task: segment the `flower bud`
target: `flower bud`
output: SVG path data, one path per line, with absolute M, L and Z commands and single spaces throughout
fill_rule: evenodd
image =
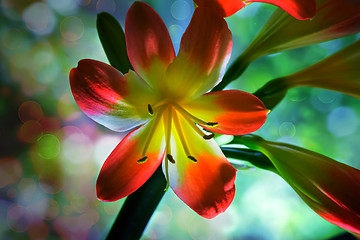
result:
M 336 161 L 323 155 L 290 144 L 267 141 L 257 136 L 251 135 L 246 135 L 240 138 L 243 144 L 252 149 L 263 152 L 272 162 L 277 170 L 279 175 L 289 184 L 308 206 L 309 206 L 317 213 L 326 220 L 342 228 L 360 235 L 360 170 Z

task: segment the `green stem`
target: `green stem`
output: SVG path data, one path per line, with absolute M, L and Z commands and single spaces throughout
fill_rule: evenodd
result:
M 166 182 L 163 174 L 161 164 L 153 175 L 148 180 L 145 184 L 136 191 L 127 197 L 114 223 L 107 236 L 106 240 L 121 239 L 123 240 L 140 239 L 146 226 L 163 196 L 165 192 L 164 190 L 166 185 Z
M 261 152 L 250 149 L 246 149 L 227 147 L 221 147 L 222 150 L 226 157 L 237 159 L 240 159 L 248 162 L 252 164 L 256 167 L 277 173 L 276 169 L 270 160 L 262 153 Z
M 259 98 L 265 105 L 267 109 L 272 109 L 278 104 L 279 104 L 286 95 L 287 91 L 289 87 L 288 87 L 284 78 L 277 78 L 279 79 L 275 79 L 268 82 L 262 87 L 255 92 L 253 94 Z

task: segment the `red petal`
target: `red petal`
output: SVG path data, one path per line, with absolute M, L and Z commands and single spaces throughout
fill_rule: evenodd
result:
M 234 197 L 235 191 L 234 183 L 236 175 L 236 171 L 229 163 L 214 140 L 205 140 L 195 132 L 183 118 L 179 116 L 181 127 L 191 155 L 198 161 L 195 163 L 189 159 L 184 150 L 176 130 L 173 131 L 175 140 L 176 146 L 172 145 L 171 152 L 175 160 L 175 164 L 169 164 L 170 185 L 178 197 L 183 200 L 186 204 L 200 215 L 206 218 L 212 218 L 225 211 L 231 203 Z
M 243 1 L 239 0 L 194 0 L 195 3 L 199 6 L 211 8 L 212 10 L 218 14 L 223 17 L 227 17 L 232 15 L 242 8 L 245 7 L 245 3 Z
M 131 63 L 135 70 L 148 81 L 147 74 L 152 71 L 153 64 L 157 61 L 161 61 L 163 71 L 167 68 L 168 64 L 172 62 L 175 57 L 175 51 L 174 51 L 170 36 L 167 29 L 160 16 L 147 4 L 143 2 L 135 2 L 130 8 L 127 13 L 125 23 L 125 33 L 127 48 L 127 52 Z
M 314 0 L 247 0 L 243 2 L 249 3 L 254 2 L 262 2 L 272 4 L 281 8 L 285 11 L 287 12 L 294 17 L 300 20 L 304 20 L 309 19 L 314 17 L 316 13 L 316 1 Z
M 77 68 L 73 68 L 70 73 L 70 84 L 72 92 L 76 102 L 82 111 L 89 117 L 101 124 L 115 131 L 125 131 L 135 127 L 143 123 L 148 116 L 147 111 L 147 104 L 143 102 L 152 103 L 151 91 L 144 81 L 137 76 L 134 72 L 130 72 L 124 76 L 116 69 L 105 63 L 88 59 L 79 61 Z M 142 102 L 139 102 L 139 95 L 141 98 Z
M 106 160 L 99 174 L 96 185 L 97 195 L 100 200 L 109 201 L 114 201 L 127 196 L 143 185 L 159 166 L 164 156 L 164 145 L 161 137 L 163 133 L 161 126 L 158 137 L 153 137 L 147 152 L 146 155 L 148 158 L 146 162 L 141 164 L 136 162 L 142 158 L 142 153 L 150 125 L 150 123 L 144 127 L 138 128 L 127 135 L 117 146 Z
M 191 21 L 181 40 L 179 53 L 175 60 L 169 67 L 166 77 L 170 80 L 169 85 L 177 92 L 184 89 L 188 95 L 192 95 L 197 94 L 202 95 L 216 85 L 218 81 L 223 76 L 225 69 L 230 57 L 232 46 L 232 35 L 225 20 L 221 17 L 212 13 L 209 9 L 198 7 L 195 11 Z
M 249 93 L 237 90 L 223 90 L 225 91 L 214 92 L 206 94 L 193 101 L 183 105 L 191 114 L 206 122 L 215 122 L 219 124 L 215 127 L 201 126 L 211 131 L 218 133 L 232 135 L 244 135 L 255 131 L 263 125 L 267 117 L 267 111 L 263 103 L 255 96 Z

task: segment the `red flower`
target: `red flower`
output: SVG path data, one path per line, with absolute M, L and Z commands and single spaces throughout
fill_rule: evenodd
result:
M 316 10 L 316 5 L 315 0 L 193 0 L 197 5 L 210 8 L 221 16 L 223 17 L 227 17 L 232 15 L 244 7 L 248 4 L 252 2 L 262 2 L 272 4 L 281 8 L 297 19 L 302 20 L 309 19 L 315 16 Z
M 213 15 L 206 9 L 200 7 L 196 9 L 192 19 L 182 38 L 179 53 L 176 57 L 170 37 L 165 25 L 157 13 L 147 3 L 135 2 L 128 11 L 125 23 L 125 35 L 129 59 L 135 70 L 123 75 L 116 69 L 104 63 L 88 59 L 80 61 L 77 68 L 72 69 L 70 73 L 70 84 L 76 102 L 85 114 L 99 123 L 115 131 L 126 131 L 135 128 L 118 145 L 112 152 L 103 165 L 97 181 L 97 190 L 98 198 L 105 201 L 114 201 L 129 195 L 140 187 L 151 176 L 161 163 L 169 186 L 189 206 L 203 217 L 211 218 L 226 210 L 232 201 L 235 193 L 234 183 L 236 171 L 229 163 L 213 139 L 213 134 L 203 132 L 197 125 L 214 132 L 226 134 L 245 134 L 256 130 L 265 122 L 267 111 L 262 102 L 251 94 L 236 90 L 205 93 L 212 89 L 222 77 L 226 65 L 230 57 L 232 42 L 231 33 L 222 17 Z

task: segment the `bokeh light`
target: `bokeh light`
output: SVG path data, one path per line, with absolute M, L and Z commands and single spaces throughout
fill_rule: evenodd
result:
M 71 16 L 62 20 L 61 24 L 60 25 L 60 30 L 63 37 L 67 40 L 71 41 L 75 41 L 79 39 L 83 36 L 84 30 L 84 25 L 81 19 L 77 17 L 73 16 Z
M 16 158 L 12 157 L 6 157 L 0 159 L 0 188 L 3 188 L 7 186 L 11 185 L 15 183 L 21 178 L 23 171 L 22 166 L 18 160 Z
M 343 106 L 334 109 L 331 112 L 328 116 L 327 123 L 328 128 L 331 133 L 338 137 L 341 137 L 349 135 L 355 133 L 358 128 L 359 124 L 359 120 L 357 114 L 352 109 L 348 107 Z
M 23 13 L 23 19 L 25 23 L 29 30 L 35 33 L 40 35 L 44 35 L 48 34 L 52 32 L 55 26 L 56 17 L 53 13 L 49 8 L 47 4 L 40 2 L 35 2 L 26 9 Z
M 56 136 L 51 134 L 45 134 L 43 135 L 37 139 L 36 148 L 37 148 L 37 152 L 39 155 L 41 157 L 45 159 L 51 159 L 57 157 L 60 152 L 60 142 Z

